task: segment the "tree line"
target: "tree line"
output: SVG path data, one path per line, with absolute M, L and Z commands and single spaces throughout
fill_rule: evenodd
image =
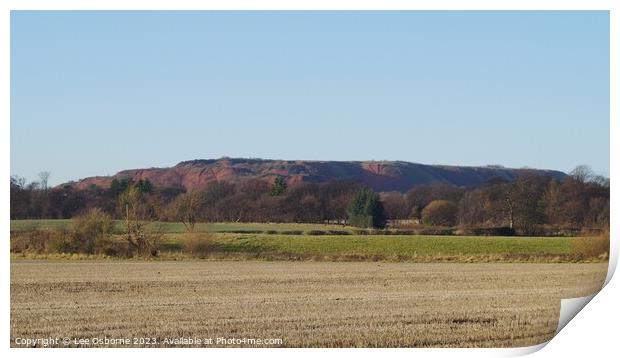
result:
M 306 183 L 289 188 L 283 178 L 277 178 L 273 184 L 259 179 L 250 179 L 236 183 L 224 182 L 211 182 L 203 190 L 186 192 L 176 189 L 155 187 L 147 180 L 132 181 L 128 179 L 114 180 L 109 188 L 94 186 L 84 190 L 77 190 L 69 186 L 50 188 L 46 185 L 50 173 L 42 173 L 40 180 L 28 183 L 21 177 L 11 176 L 11 219 L 48 219 L 71 218 L 96 207 L 119 220 L 127 217 L 127 197 L 130 190 L 134 196 L 141 220 L 181 221 L 190 232 L 196 222 L 273 222 L 334 223 L 365 227 L 421 225 L 442 227 L 505 228 L 524 234 L 546 233 L 550 230 L 605 230 L 609 225 L 609 179 L 594 175 L 589 168 L 581 165 L 561 180 L 534 174 L 523 174 L 511 182 L 495 177 L 482 186 L 473 188 L 439 184 L 416 187 L 405 193 L 391 192 L 378 194 L 361 184 L 353 181 L 334 181 L 323 183 Z

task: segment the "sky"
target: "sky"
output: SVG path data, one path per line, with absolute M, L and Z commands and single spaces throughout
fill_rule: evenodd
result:
M 607 11 L 535 12 L 458 11 L 344 12 L 158 12 L 12 11 L 11 16 L 11 173 L 35 181 L 40 171 L 51 171 L 51 185 L 96 175 L 111 175 L 123 169 L 172 166 L 183 160 L 229 157 L 318 160 L 399 160 L 429 164 L 468 165 L 496 165 L 561 170 L 567 172 L 584 163 L 600 175 L 609 176 L 610 154 L 609 123 L 609 15 Z

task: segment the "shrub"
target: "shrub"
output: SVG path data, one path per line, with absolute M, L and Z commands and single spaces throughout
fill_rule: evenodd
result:
M 416 235 L 438 235 L 445 236 L 454 235 L 454 230 L 451 228 L 422 228 L 415 231 Z
M 266 232 L 262 230 L 254 230 L 250 229 L 244 230 L 245 229 L 242 229 L 238 230 L 226 230 L 216 231 L 219 233 L 226 233 L 245 234 L 262 234 Z
M 193 257 L 203 259 L 207 257 L 213 247 L 214 243 L 214 237 L 210 234 L 205 233 L 198 235 L 192 235 L 189 239 L 184 246 L 186 253 Z
M 322 230 L 310 230 L 305 232 L 306 235 L 327 235 L 327 232 Z
M 10 251 L 14 253 L 33 253 L 37 254 L 58 253 L 68 253 L 72 252 L 72 248 L 71 237 L 67 230 L 63 228 L 47 228 L 45 229 L 36 229 L 12 234 L 10 240 Z
M 610 243 L 610 239 L 609 235 L 599 235 L 601 236 L 589 237 L 581 237 L 575 239 L 575 252 L 585 257 L 590 258 L 596 257 L 607 258 L 609 257 Z
M 455 235 L 483 236 L 515 236 L 515 229 L 508 227 L 475 227 L 473 228 L 462 228 L 455 231 Z
M 422 211 L 422 219 L 425 224 L 433 226 L 451 226 L 455 225 L 457 216 L 458 208 L 455 204 L 449 201 L 445 200 L 434 200 L 429 203 Z
M 350 235 L 351 233 L 351 232 L 344 230 L 329 230 L 328 233 L 330 235 Z
M 102 241 L 107 241 L 112 230 L 113 222 L 110 216 L 98 208 L 93 208 L 72 220 L 73 252 L 88 254 L 94 254 L 97 248 L 104 246 Z
M 303 233 L 303 231 L 299 230 L 290 230 L 286 231 L 282 231 L 281 233 L 284 235 L 302 235 Z
M 130 251 L 128 246 L 126 242 L 110 238 L 106 238 L 97 241 L 95 247 L 95 252 L 98 254 L 102 254 L 107 256 L 118 257 L 130 257 L 134 255 Z
M 372 229 L 374 230 L 370 230 L 369 233 L 371 235 L 388 235 L 388 231 L 386 230 L 380 230 Z

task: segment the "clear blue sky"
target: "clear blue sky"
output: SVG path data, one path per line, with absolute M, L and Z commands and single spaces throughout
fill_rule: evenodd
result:
M 11 16 L 11 172 L 34 180 L 39 171 L 50 170 L 52 184 L 95 175 L 113 174 L 123 169 L 173 165 L 182 160 L 227 156 L 285 159 L 350 160 L 401 160 L 431 164 L 525 166 L 568 171 L 580 164 L 590 165 L 597 173 L 609 176 L 609 12 L 124 12 L 53 12 L 13 12 Z

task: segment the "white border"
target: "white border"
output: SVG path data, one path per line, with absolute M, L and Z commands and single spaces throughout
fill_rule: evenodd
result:
M 620 58 L 618 51 L 620 44 L 619 21 L 617 1 L 609 0 L 574 1 L 564 0 L 525 0 L 521 1 L 479 0 L 472 1 L 456 0 L 414 1 L 396 0 L 374 1 L 363 0 L 355 1 L 339 0 L 293 1 L 275 0 L 253 1 L 249 0 L 205 1 L 180 0 L 174 1 L 103 0 L 91 1 L 62 0 L 58 1 L 5 1 L 0 2 L 2 9 L 0 33 L 0 47 L 5 55 L 0 56 L 3 84 L 0 105 L 3 119 L 0 123 L 0 146 L 4 160 L 0 170 L 6 181 L 10 175 L 10 57 L 10 10 L 59 10 L 72 9 L 95 10 L 184 10 L 200 9 L 207 10 L 268 10 L 272 9 L 293 10 L 379 10 L 528 10 L 610 10 L 611 28 L 610 38 L 611 70 L 610 96 L 611 100 L 610 116 L 611 156 L 610 177 L 615 178 L 618 172 L 617 161 L 618 146 L 615 140 L 618 129 L 618 65 Z M 601 341 L 601 330 L 591 329 L 594 325 L 606 332 L 616 332 L 617 321 L 618 283 L 612 282 L 601 297 L 594 297 L 598 315 L 587 318 L 588 309 L 578 317 L 581 326 L 567 328 L 549 343 L 549 347 L 537 355 L 560 356 L 577 353 L 581 349 L 584 354 L 615 351 L 613 335 L 607 335 L 608 339 Z M 403 356 L 412 354 L 430 356 L 462 355 L 467 356 L 510 356 L 530 353 L 546 346 L 542 345 L 519 349 L 418 349 L 414 351 L 407 349 L 352 350 L 300 349 L 285 350 L 281 349 L 211 349 L 207 351 L 195 349 L 135 350 L 118 352 L 127 352 L 160 356 L 172 354 L 208 355 L 238 354 L 243 353 L 260 357 L 287 356 L 292 353 L 301 356 L 352 354 L 366 356 L 381 354 Z M 6 219 L 0 223 L 5 234 L 3 262 L 1 268 L 6 290 L 2 296 L 2 303 L 5 308 L 2 312 L 4 344 L 4 350 L 9 350 L 10 324 L 10 263 L 8 256 L 9 248 L 9 191 L 6 185 L 2 195 L 1 215 Z M 13 349 L 6 353 L 19 356 L 43 353 L 54 356 L 83 354 L 82 350 L 61 349 L 45 350 Z M 618 222 L 612 220 L 611 230 L 612 246 L 607 283 L 611 278 L 617 265 L 618 243 Z M 611 190 L 612 203 L 611 218 L 618 217 L 618 191 L 613 184 Z M 89 355 L 102 356 L 117 353 L 116 349 L 88 350 Z M 596 348 L 589 346 L 588 341 L 597 342 Z M 554 341 L 561 341 L 563 345 L 555 344 Z M 568 337 L 570 333 L 578 335 Z
M 237 0 L 221 1 L 207 0 L 203 1 L 187 0 L 166 1 L 162 0 L 145 1 L 135 0 L 98 0 L 90 1 L 68 0 L 49 1 L 41 0 L 25 0 L 21 1 L 13 1 L 9 8 L 17 10 L 46 10 L 50 9 L 59 10 L 72 9 L 95 10 L 132 10 L 136 9 L 147 10 L 497 10 L 608 10 L 612 8 L 614 0 L 524 0 L 520 1 L 510 0 L 437 0 L 433 1 L 413 0 L 386 0 L 382 1 L 372 0 L 318 0 L 314 1 L 308 0 L 287 1 L 283 0 Z

